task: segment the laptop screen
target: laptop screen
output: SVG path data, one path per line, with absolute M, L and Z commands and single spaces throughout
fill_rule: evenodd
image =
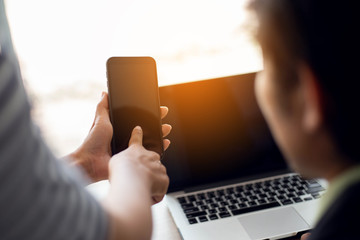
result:
M 256 73 L 246 74 L 193 82 L 160 87 L 160 104 L 169 107 L 169 113 L 164 122 L 171 124 L 173 129 L 169 137 L 172 143 L 164 156 L 163 163 L 166 167 L 170 180 L 169 192 L 180 190 L 213 183 L 222 182 L 283 170 L 287 170 L 287 166 L 273 139 L 257 104 L 254 93 L 254 81 Z

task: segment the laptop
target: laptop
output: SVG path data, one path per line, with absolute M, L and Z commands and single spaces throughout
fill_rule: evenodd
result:
M 163 161 L 170 179 L 170 186 L 165 199 L 166 203 L 183 239 L 187 240 L 236 239 L 279 239 L 299 234 L 309 230 L 314 224 L 318 202 L 326 187 L 323 181 L 305 179 L 290 171 L 270 132 L 257 104 L 254 93 L 254 83 L 256 72 L 238 75 L 160 87 L 160 103 L 170 109 L 165 121 L 174 127 L 169 137 L 172 142 L 171 147 L 166 151 Z

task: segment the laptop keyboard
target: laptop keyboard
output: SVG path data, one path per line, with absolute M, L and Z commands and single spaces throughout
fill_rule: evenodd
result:
M 203 192 L 182 196 L 177 198 L 190 224 L 193 224 L 210 221 L 228 217 L 285 205 L 294 204 L 319 198 L 325 189 L 315 180 L 305 180 L 297 175 L 292 175 L 246 184 L 229 186 L 222 188 L 218 188 Z

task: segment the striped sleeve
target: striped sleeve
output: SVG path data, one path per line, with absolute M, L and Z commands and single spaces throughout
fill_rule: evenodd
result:
M 107 239 L 108 219 L 103 209 L 97 201 L 84 189 L 81 175 L 56 159 L 43 141 L 39 130 L 33 123 L 30 116 L 30 106 L 22 82 L 16 59 L 13 52 L 4 11 L 3 0 L 0 0 L 0 41 L 1 45 L 0 52 L 0 240 L 26 239 L 31 240 L 44 239 L 61 240 L 65 239 L 70 240 L 75 239 L 98 240 Z

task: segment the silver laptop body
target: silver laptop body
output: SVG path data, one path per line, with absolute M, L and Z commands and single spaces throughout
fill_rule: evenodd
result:
M 274 141 L 257 105 L 254 93 L 254 81 L 256 73 L 246 74 L 160 87 L 160 103 L 169 107 L 170 111 L 165 121 L 174 126 L 170 138 L 173 143 L 165 154 L 163 162 L 167 169 L 170 180 L 170 186 L 165 201 L 184 240 L 238 239 L 279 239 L 303 233 L 314 226 L 318 202 L 327 185 L 322 181 L 304 179 L 289 170 L 281 154 Z

